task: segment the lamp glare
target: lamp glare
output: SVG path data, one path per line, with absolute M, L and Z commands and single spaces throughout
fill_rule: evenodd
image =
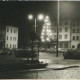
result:
M 34 18 L 33 17 L 31 14 L 28 16 L 28 20 L 29 18 L 30 20 Z

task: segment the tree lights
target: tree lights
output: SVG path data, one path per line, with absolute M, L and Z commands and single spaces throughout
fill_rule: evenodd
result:
M 41 34 L 41 41 L 43 42 L 48 41 L 46 42 L 50 42 L 50 41 L 52 37 L 51 24 L 49 16 L 47 16 L 44 18 L 44 22 Z

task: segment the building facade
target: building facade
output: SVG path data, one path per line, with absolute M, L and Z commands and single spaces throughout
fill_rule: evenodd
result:
M 72 25 L 71 30 L 71 48 L 77 48 L 77 47 L 80 42 L 80 21 L 73 21 L 71 25 Z
M 71 43 L 70 34 L 70 21 L 60 21 L 60 24 L 58 30 L 58 36 L 59 44 L 59 48 L 70 48 Z M 52 32 L 53 30 L 53 39 L 57 39 L 57 28 L 56 24 L 58 23 L 54 23 L 53 26 L 52 30 L 53 28 Z
M 77 46 L 80 42 L 80 22 L 78 21 L 60 21 L 60 23 L 58 29 L 58 34 L 59 46 L 58 44 L 59 48 L 77 48 Z M 52 28 L 53 34 L 52 38 L 54 39 L 52 40 L 56 40 L 57 38 L 57 25 L 56 27 L 57 23 L 55 22 L 54 21 Z
M 18 28 L 16 27 L 11 26 L 7 26 L 3 28 L 4 27 L 0 26 L 1 30 L 0 33 L 0 37 L 4 36 L 2 37 L 4 38 L 0 38 L 0 40 L 2 44 L 2 46 L 0 47 L 12 49 L 14 48 L 18 48 Z

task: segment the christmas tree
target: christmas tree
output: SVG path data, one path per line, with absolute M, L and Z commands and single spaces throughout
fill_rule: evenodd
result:
M 41 36 L 41 41 L 44 42 L 50 42 L 52 37 L 51 24 L 51 22 L 49 16 L 46 16 L 44 20 L 43 29 L 42 27 Z

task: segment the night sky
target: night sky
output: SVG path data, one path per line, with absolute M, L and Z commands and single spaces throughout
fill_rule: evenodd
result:
M 5 1 L 3 2 L 4 1 L 0 2 L 0 24 L 7 25 L 15 26 L 19 28 L 19 41 L 22 42 L 28 39 L 29 38 L 29 34 L 31 30 L 32 28 L 33 30 L 34 24 L 34 20 L 30 21 L 28 18 L 29 13 L 30 14 L 32 14 L 36 17 L 38 14 L 42 13 L 44 15 L 48 15 L 50 18 L 52 22 L 57 19 L 57 1 Z M 60 2 L 60 19 L 74 19 L 78 18 L 79 20 L 80 16 L 80 1 L 63 1 L 65 2 Z M 41 25 L 42 23 L 38 21 L 38 23 L 37 21 L 38 25 Z

